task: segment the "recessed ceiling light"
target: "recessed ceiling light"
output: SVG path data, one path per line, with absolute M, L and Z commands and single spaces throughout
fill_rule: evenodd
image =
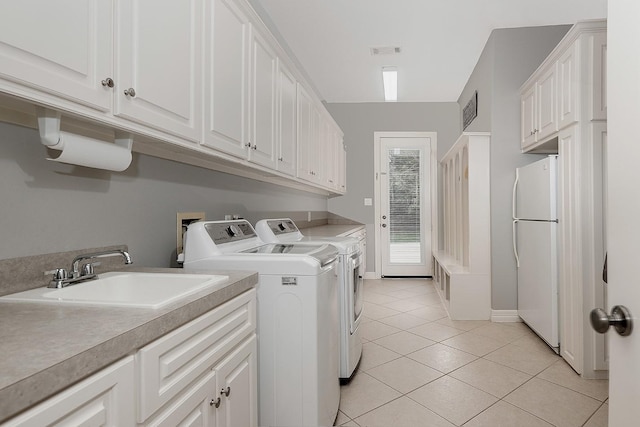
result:
M 382 69 L 384 93 L 385 101 L 392 102 L 397 101 L 397 67 L 383 67 Z

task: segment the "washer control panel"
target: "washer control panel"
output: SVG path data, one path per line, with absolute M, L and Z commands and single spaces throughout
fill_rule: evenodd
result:
M 217 245 L 246 239 L 256 237 L 256 232 L 248 221 L 244 220 L 234 220 L 236 221 L 214 222 L 206 223 L 205 228 L 210 237 Z

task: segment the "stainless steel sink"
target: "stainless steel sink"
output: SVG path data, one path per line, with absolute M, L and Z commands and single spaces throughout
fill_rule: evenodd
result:
M 196 274 L 150 273 L 140 272 L 110 272 L 101 274 L 98 279 L 88 281 L 68 286 L 61 289 L 39 288 L 0 297 L 0 301 L 18 301 L 71 304 L 83 304 L 148 308 L 157 309 L 188 296 L 205 289 L 213 290 L 224 288 L 228 283 L 228 276 L 218 275 Z

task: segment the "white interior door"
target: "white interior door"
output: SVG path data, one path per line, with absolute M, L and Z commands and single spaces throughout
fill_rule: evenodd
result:
M 378 256 L 380 269 L 376 268 L 382 277 L 403 276 L 432 276 L 431 253 L 431 141 L 430 136 L 396 135 L 377 138 L 378 147 L 376 208 L 378 212 L 376 223 L 379 234 Z
M 628 54 L 640 44 L 640 28 L 637 24 L 637 19 L 640 14 L 640 3 L 636 0 L 617 0 L 608 2 L 608 127 L 607 158 L 609 163 L 608 172 L 607 238 L 608 248 L 608 302 L 610 306 L 623 305 L 628 308 L 637 324 L 637 316 L 640 312 L 640 224 L 640 198 L 637 193 L 640 174 L 637 161 L 640 156 L 640 146 L 637 142 L 640 105 L 637 100 L 640 93 L 640 56 Z M 640 332 L 634 330 L 630 336 L 622 337 L 610 328 L 607 336 L 610 346 L 609 426 L 637 425 L 640 415 L 638 400 L 640 393 Z

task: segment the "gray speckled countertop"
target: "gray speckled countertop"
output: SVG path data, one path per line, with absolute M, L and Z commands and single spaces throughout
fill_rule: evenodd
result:
M 304 236 L 326 237 L 341 236 L 345 236 L 356 231 L 362 230 L 366 227 L 361 224 L 339 225 L 331 224 L 319 226 L 299 229 Z
M 214 292 L 205 290 L 160 309 L 149 309 L 42 303 L 10 302 L 0 302 L 0 422 L 92 374 L 195 318 L 255 286 L 258 280 L 258 273 L 231 271 L 212 271 L 207 273 L 229 276 L 229 285 Z M 182 269 L 170 269 L 128 268 L 133 271 L 184 273 Z

